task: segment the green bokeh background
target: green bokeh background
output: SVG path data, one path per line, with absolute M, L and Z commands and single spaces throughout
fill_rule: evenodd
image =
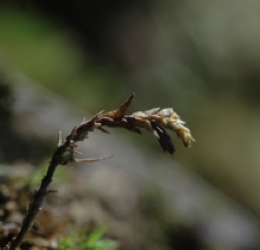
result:
M 237 201 L 259 217 L 260 213 L 260 155 L 259 151 L 260 129 L 260 73 L 260 3 L 256 1 L 198 1 L 186 0 L 184 1 L 155 1 L 147 8 L 141 9 L 137 6 L 132 6 L 111 18 L 105 33 L 101 33 L 102 47 L 98 53 L 82 40 L 76 31 L 60 19 L 52 18 L 39 10 L 19 8 L 16 4 L 10 5 L 2 5 L 0 9 L 0 61 L 3 67 L 9 71 L 23 74 L 34 81 L 44 85 L 73 103 L 93 114 L 103 109 L 110 110 L 116 107 L 132 92 L 136 92 L 136 99 L 131 111 L 148 109 L 159 105 L 163 107 L 173 107 L 187 123 L 197 141 L 190 150 L 185 149 L 173 134 L 177 149 L 175 159 L 185 167 L 197 173 L 220 190 Z M 131 140 L 137 141 L 146 151 L 159 153 L 157 142 L 147 136 L 139 138 L 123 133 Z

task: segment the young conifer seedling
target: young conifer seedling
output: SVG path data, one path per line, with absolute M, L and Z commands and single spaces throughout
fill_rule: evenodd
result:
M 80 125 L 73 128 L 70 134 L 63 141 L 61 131 L 59 134 L 58 146 L 54 152 L 46 173 L 41 182 L 39 189 L 35 192 L 31 201 L 19 232 L 15 238 L 4 249 L 14 250 L 19 247 L 25 235 L 32 226 L 35 218 L 41 207 L 44 197 L 49 193 L 53 192 L 53 190 L 48 190 L 48 186 L 52 182 L 52 178 L 58 165 L 65 165 L 71 162 L 91 162 L 110 158 L 111 156 L 89 159 L 79 159 L 75 156 L 81 153 L 76 150 L 77 147 L 76 142 L 87 140 L 89 132 L 92 132 L 97 129 L 103 131 L 101 132 L 110 133 L 103 127 L 116 128 L 122 128 L 136 133 L 141 134 L 141 129 L 145 129 L 156 137 L 164 151 L 173 154 L 175 149 L 170 136 L 167 134 L 166 129 L 173 130 L 183 142 L 185 147 L 190 147 L 191 143 L 195 141 L 191 134 L 189 129 L 183 124 L 185 124 L 172 108 L 167 108 L 163 109 L 157 108 L 145 111 L 139 111 L 130 115 L 126 115 L 128 108 L 132 102 L 134 97 L 133 93 L 117 110 L 104 113 L 103 111 L 96 114 L 95 116 L 88 120 L 84 119 Z

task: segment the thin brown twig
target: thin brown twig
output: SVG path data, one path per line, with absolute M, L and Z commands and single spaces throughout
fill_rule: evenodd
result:
M 64 142 L 63 143 L 61 131 L 59 134 L 58 145 L 49 164 L 47 172 L 43 178 L 39 189 L 34 194 L 27 211 L 20 230 L 18 234 L 6 249 L 13 250 L 20 246 L 23 239 L 32 226 L 35 218 L 41 207 L 44 198 L 49 192 L 48 187 L 52 180 L 55 171 L 58 165 L 65 165 L 70 162 L 91 162 L 106 159 L 112 156 L 108 156 L 91 159 L 78 159 L 74 157 L 74 155 L 80 153 L 74 149 L 77 147 L 76 142 L 84 140 L 88 138 L 88 133 L 97 129 L 101 130 L 102 132 L 109 133 L 108 131 L 103 128 L 104 126 L 112 128 L 122 128 L 137 133 L 141 134 L 140 128 L 145 129 L 154 135 L 158 140 L 164 151 L 174 154 L 175 149 L 170 137 L 164 128 L 170 129 L 175 131 L 177 135 L 181 138 L 185 146 L 191 146 L 191 142 L 195 141 L 188 128 L 184 126 L 184 122 L 180 118 L 173 110 L 172 108 L 162 109 L 157 108 L 146 111 L 140 111 L 136 112 L 131 115 L 126 115 L 128 108 L 132 102 L 134 97 L 133 93 L 120 107 L 120 108 L 103 114 L 100 112 L 86 122 L 85 118 L 81 124 L 73 129 Z
M 11 244 L 9 248 L 11 250 L 15 250 L 21 243 L 25 235 L 30 229 L 33 224 L 35 218 L 41 207 L 44 198 L 48 193 L 47 189 L 49 185 L 52 181 L 52 178 L 57 166 L 60 164 L 63 155 L 69 146 L 69 141 L 66 141 L 65 143 L 57 148 L 50 163 L 46 174 L 42 180 L 40 188 L 35 192 L 31 201 L 28 208 L 27 213 L 23 221 L 22 226 L 18 234 L 15 239 L 11 242 Z

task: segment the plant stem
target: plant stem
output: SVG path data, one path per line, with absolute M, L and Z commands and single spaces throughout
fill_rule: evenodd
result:
M 68 147 L 69 147 L 69 141 L 65 141 L 65 143 L 57 148 L 53 155 L 53 157 L 48 167 L 47 174 L 43 177 L 40 188 L 35 192 L 31 201 L 28 208 L 27 213 L 22 223 L 22 226 L 18 234 L 15 238 L 11 243 L 9 249 L 11 250 L 15 250 L 17 246 L 18 247 L 19 247 L 25 235 L 30 229 L 33 224 L 33 223 L 38 212 L 40 211 L 42 203 L 44 198 L 50 191 L 47 191 L 48 185 L 52 182 L 52 178 L 56 169 L 57 166 L 59 165 L 63 155 Z
M 46 174 L 42 180 L 40 188 L 35 193 L 30 203 L 25 217 L 22 223 L 22 226 L 18 234 L 6 249 L 14 250 L 19 247 L 26 233 L 29 231 L 33 224 L 35 218 L 41 207 L 44 197 L 52 191 L 47 189 L 52 180 L 53 175 L 58 165 L 65 165 L 69 162 L 90 162 L 97 161 L 109 158 L 111 156 L 92 159 L 78 159 L 74 158 L 74 153 L 80 153 L 75 150 L 76 142 L 84 140 L 88 138 L 88 133 L 97 129 L 107 133 L 103 126 L 114 128 L 123 128 L 133 132 L 141 134 L 140 128 L 148 130 L 151 133 L 157 138 L 164 151 L 174 154 L 174 147 L 170 137 L 166 132 L 164 128 L 173 129 L 182 140 L 185 146 L 191 146 L 191 142 L 195 142 L 188 128 L 183 125 L 183 122 L 178 115 L 174 112 L 172 108 L 162 109 L 157 108 L 145 111 L 138 111 L 129 116 L 125 115 L 128 108 L 132 102 L 134 97 L 134 93 L 117 109 L 103 114 L 100 112 L 86 122 L 85 118 L 79 126 L 73 128 L 70 134 L 66 138 L 65 142 L 63 144 L 61 132 L 59 134 L 59 139 L 58 146 L 53 155 Z

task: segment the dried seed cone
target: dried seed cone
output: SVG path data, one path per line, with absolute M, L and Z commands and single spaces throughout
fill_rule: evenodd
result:
M 179 137 L 181 138 L 183 142 L 186 147 L 190 147 L 192 142 L 195 142 L 195 140 L 192 136 L 190 130 L 186 127 L 184 126 L 185 122 L 181 120 L 180 116 L 171 108 L 167 108 L 160 110 L 159 108 L 155 108 L 150 110 L 145 111 L 141 111 L 133 113 L 132 116 L 147 120 L 147 119 L 151 121 L 155 121 L 164 127 L 168 129 L 174 130 L 178 136 Z
M 185 126 L 184 127 L 185 122 L 181 120 L 180 116 L 171 108 L 159 109 L 161 108 L 155 108 L 145 111 L 140 111 L 136 112 L 131 115 L 125 115 L 134 97 L 133 93 L 118 109 L 105 113 L 102 111 L 98 113 L 89 120 L 85 120 L 78 126 L 73 129 L 70 135 L 66 137 L 66 141 L 68 144 L 68 148 L 60 159 L 60 164 L 67 164 L 69 161 L 86 162 L 92 161 L 94 159 L 75 159 L 74 154 L 79 152 L 75 151 L 75 142 L 82 141 L 88 138 L 88 133 L 97 129 L 101 130 L 102 132 L 109 133 L 104 127 L 115 128 L 122 128 L 136 133 L 141 134 L 141 129 L 145 129 L 156 137 L 164 151 L 172 154 L 175 152 L 175 148 L 171 139 L 164 128 L 172 130 L 181 138 L 186 147 L 190 147 L 191 143 L 195 141 L 191 134 L 190 130 Z M 60 135 L 58 147 L 62 147 L 62 139 Z M 98 158 L 93 161 L 105 159 L 106 158 Z

